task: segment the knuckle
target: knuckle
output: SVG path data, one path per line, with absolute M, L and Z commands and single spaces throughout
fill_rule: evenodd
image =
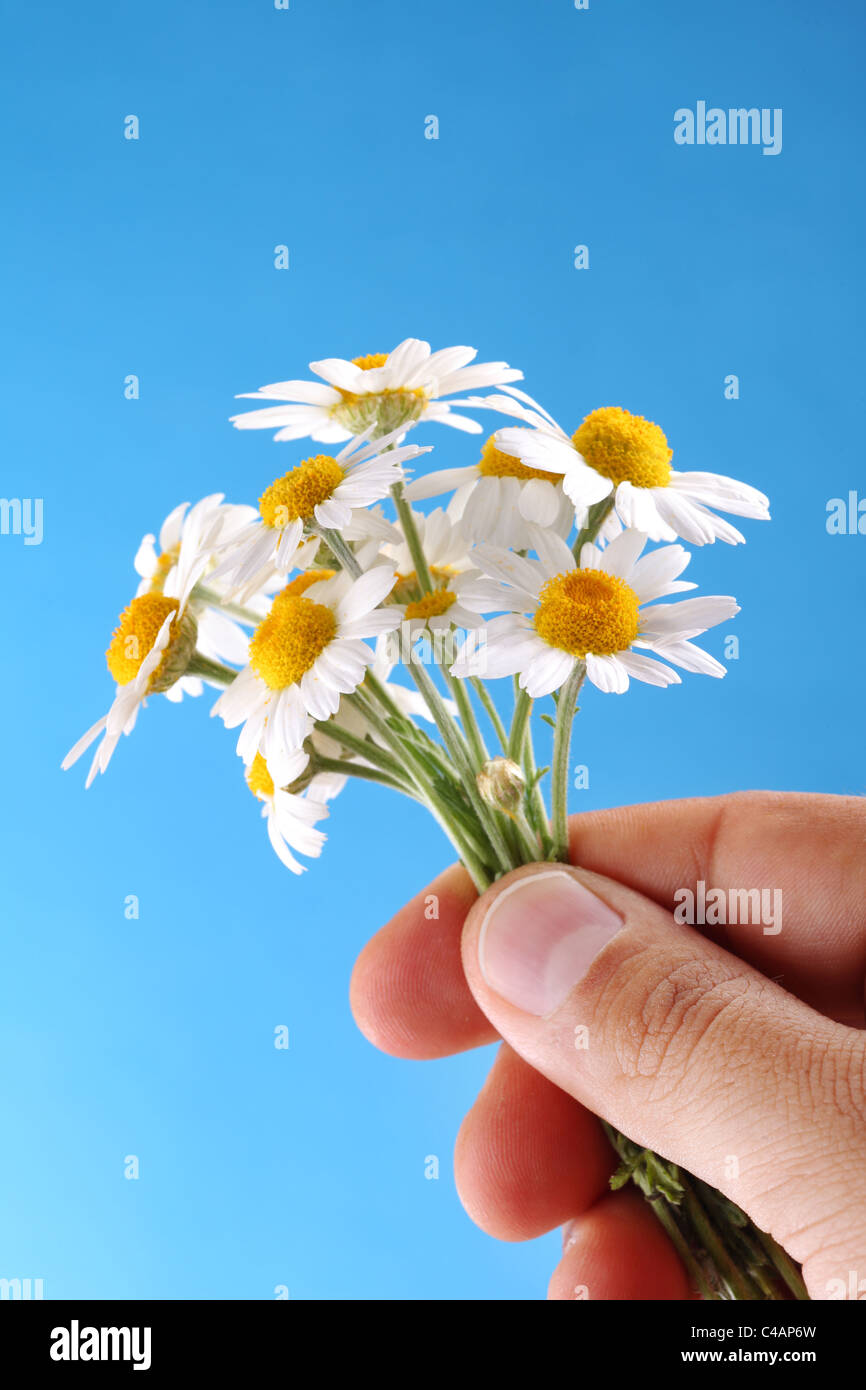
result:
M 710 1051 L 717 1065 L 725 1057 L 725 1065 L 737 1056 L 743 1011 L 754 986 L 751 978 L 735 975 L 721 963 L 695 955 L 672 961 L 659 948 L 650 948 L 626 963 L 627 982 L 612 977 L 604 993 L 609 997 L 603 1024 L 620 1069 L 627 1079 L 652 1083 L 652 1095 L 658 1099 L 680 1087 L 687 1071 L 701 1062 L 700 1053 Z

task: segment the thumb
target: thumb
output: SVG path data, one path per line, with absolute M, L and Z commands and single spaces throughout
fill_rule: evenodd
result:
M 463 932 L 463 965 L 475 999 L 502 1037 L 534 1068 L 642 1146 L 651 1148 L 726 1193 L 801 1263 L 812 1298 L 851 1297 L 833 1280 L 866 1294 L 866 1034 L 823 1017 L 733 955 L 681 924 L 655 903 L 611 880 L 566 865 L 531 865 L 502 879 L 473 906 Z

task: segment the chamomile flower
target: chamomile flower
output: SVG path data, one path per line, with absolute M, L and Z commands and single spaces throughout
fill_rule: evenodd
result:
M 512 611 L 488 624 L 486 649 L 479 655 L 461 653 L 451 672 L 459 678 L 479 674 L 497 677 L 519 673 L 520 685 L 534 699 L 551 693 L 563 685 L 579 662 L 585 662 L 587 678 L 603 692 L 623 693 L 633 678 L 662 687 L 680 681 L 679 674 L 664 662 L 715 676 L 725 675 L 725 667 L 689 640 L 740 611 L 731 597 L 698 597 L 660 605 L 655 600 L 696 587 L 678 578 L 691 558 L 681 545 L 666 546 L 643 556 L 646 534 L 628 528 L 601 550 L 590 542 L 582 548 L 579 566 L 568 546 L 553 534 L 539 542 L 537 560 L 482 546 L 475 551 L 482 569 L 503 583 L 502 607 Z M 654 655 L 646 656 L 635 648 L 645 649 Z
M 563 487 L 579 513 L 612 495 L 622 525 L 643 530 L 653 540 L 675 540 L 678 536 L 698 546 L 719 539 L 735 545 L 745 539 L 729 521 L 717 516 L 711 508 L 754 519 L 769 520 L 768 498 L 753 487 L 726 476 L 703 472 L 678 472 L 671 467 L 672 451 L 660 426 L 619 407 L 604 407 L 590 413 L 570 438 L 540 406 L 522 392 L 510 391 L 517 405 L 512 412 L 535 427 L 532 431 L 506 426 L 495 435 L 497 448 L 520 459 L 525 466 L 550 469 L 563 474 Z
M 400 608 L 403 623 L 408 623 L 411 636 L 425 627 L 443 631 L 454 625 L 468 629 L 484 627 L 482 614 L 494 608 L 500 595 L 499 586 L 473 567 L 464 533 L 445 511 L 438 507 L 427 515 L 412 513 L 432 582 L 432 589 L 426 590 L 414 568 L 415 562 L 407 541 L 403 538 L 397 545 L 385 545 L 381 553 L 396 565 L 397 573 L 393 597 Z
M 454 490 L 448 514 L 459 520 L 468 539 L 516 549 L 532 548 L 535 527 L 546 528 L 565 538 L 574 523 L 574 505 L 564 490 L 562 474 L 551 468 L 528 467 L 512 454 L 498 449 L 495 437 L 491 436 L 484 445 L 478 463 L 469 466 L 437 471 L 415 479 L 404 489 L 408 500 L 420 500 Z M 521 432 L 528 435 L 533 432 L 526 429 Z
M 270 613 L 252 634 L 249 663 L 216 702 L 211 714 L 219 715 L 228 727 L 242 726 L 237 748 L 246 765 L 250 766 L 256 752 L 262 753 L 275 784 L 286 787 L 298 774 L 298 754 L 315 720 L 326 720 L 338 710 L 341 696 L 356 690 L 375 655 L 363 640 L 391 630 L 401 621 L 399 609 L 378 607 L 394 585 L 394 570 L 389 564 L 374 567 L 352 582 L 344 572 L 333 574 L 306 570 L 275 596 Z
M 314 776 L 301 793 L 277 787 L 261 754 L 256 754 L 245 775 L 249 789 L 262 804 L 262 815 L 266 822 L 268 837 L 275 852 L 283 864 L 295 874 L 303 873 L 306 867 L 296 859 L 293 850 L 308 857 L 319 857 L 326 838 L 325 833 L 315 828 L 317 822 L 330 815 L 326 802 L 340 790 L 346 779 L 325 774 Z
M 259 498 L 258 515 L 230 543 L 227 554 L 213 573 L 236 594 L 244 594 L 275 570 L 284 577 L 292 567 L 305 534 L 313 526 L 344 531 L 349 526 L 364 531 L 363 509 L 387 496 L 392 485 L 403 478 L 402 462 L 429 451 L 413 444 L 393 447 L 398 431 L 375 441 L 364 437 L 353 440 L 334 457 L 322 454 L 308 458 L 271 484 Z M 371 534 L 375 534 L 375 523 L 369 523 Z
M 179 588 L 178 594 L 151 592 L 135 596 L 122 614 L 106 655 L 109 671 L 117 683 L 115 697 L 109 710 L 76 743 L 63 760 L 63 771 L 72 766 L 99 736 L 103 735 L 93 759 L 86 782 L 88 788 L 97 774 L 105 771 L 121 736 L 130 734 L 135 725 L 139 709 L 148 695 L 169 692 L 186 673 L 196 649 L 197 624 L 188 601 L 193 582 L 192 571 L 187 573 L 184 585 L 180 588 L 180 573 L 177 569 L 166 583 L 166 591 L 173 587 Z
M 135 557 L 134 566 L 141 579 L 138 593 L 162 592 L 173 571 L 178 568 L 185 575 L 195 568 L 195 583 L 213 566 L 215 553 L 221 545 L 234 539 L 257 515 L 253 506 L 225 504 L 223 493 L 206 496 L 190 508 L 190 503 L 182 503 L 168 514 L 160 528 L 157 549 L 157 539 L 152 533 L 144 536 Z
M 244 393 L 242 398 L 289 402 L 231 417 L 238 429 L 276 429 L 275 440 L 282 441 L 306 437 L 327 442 L 343 440 L 374 427 L 380 434 L 403 428 L 419 420 L 439 422 L 473 433 L 481 430 L 476 421 L 455 413 L 446 397 L 522 379 L 523 373 L 503 363 L 473 363 L 478 350 L 463 345 L 432 352 L 428 342 L 409 338 L 388 353 L 377 353 L 348 360 L 334 358 L 310 363 L 310 368 L 322 381 L 286 381 L 262 387 L 258 392 Z
M 172 587 L 175 571 L 185 575 L 194 569 L 194 583 L 190 600 L 197 624 L 197 650 L 203 656 L 220 663 L 245 664 L 248 652 L 248 637 L 241 626 L 222 610 L 219 601 L 227 596 L 220 580 L 210 580 L 218 549 L 234 540 L 258 515 L 251 506 L 226 504 L 223 494 L 212 494 L 190 507 L 186 502 L 172 510 L 161 525 L 158 540 L 152 533 L 144 536 L 135 557 L 134 566 L 141 580 L 136 594 L 164 593 L 167 582 Z M 183 694 L 200 695 L 204 687 L 201 677 L 183 675 L 166 694 L 169 700 L 179 701 Z M 248 597 L 248 605 L 264 618 L 268 605 L 263 586 L 262 592 Z M 206 594 L 215 596 L 213 602 L 199 596 L 196 587 L 207 580 Z

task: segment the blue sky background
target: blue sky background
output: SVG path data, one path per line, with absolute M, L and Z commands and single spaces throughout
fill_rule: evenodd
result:
M 133 3 L 18 5 L 5 16 L 5 186 L 16 190 L 2 228 L 6 324 L 3 495 L 44 498 L 44 543 L 0 536 L 3 619 L 2 975 L 0 979 L 0 1277 L 43 1277 L 47 1296 L 270 1298 L 280 1283 L 296 1298 L 540 1298 L 559 1250 L 557 1233 L 523 1247 L 497 1245 L 471 1226 L 453 1190 L 452 1141 L 493 1054 L 418 1065 L 382 1057 L 354 1029 L 346 996 L 351 965 L 364 940 L 450 859 L 434 825 L 377 789 L 351 787 L 334 809 L 325 856 L 298 882 L 272 856 L 228 734 L 200 702 L 153 701 L 99 783 L 84 795 L 85 763 L 63 776 L 60 757 L 111 699 L 103 654 L 118 612 L 134 591 L 133 552 L 175 503 L 216 490 L 248 502 L 306 451 L 229 428 L 235 393 L 305 373 L 310 358 L 386 350 L 408 334 L 441 346 L 466 342 L 523 368 L 527 386 L 571 429 L 594 406 L 619 403 L 664 425 L 679 467 L 733 473 L 772 495 L 773 525 L 746 523 L 748 546 L 697 551 L 689 574 L 705 591 L 737 594 L 744 612 L 705 644 L 719 656 L 728 629 L 742 644 L 726 680 L 584 698 L 574 753 L 591 771 L 576 808 L 753 787 L 864 792 L 862 600 L 866 536 L 828 536 L 826 501 L 866 485 L 863 463 L 863 7 L 840 0 L 730 0 L 725 5 L 553 0 L 440 0 L 435 6 L 322 0 Z M 703 99 L 711 105 L 783 108 L 783 152 L 674 145 L 673 111 Z M 431 467 L 475 462 L 475 439 L 430 428 Z M 573 269 L 575 244 L 590 246 L 590 270 Z M 274 270 L 274 246 L 289 245 L 291 269 Z M 140 1180 L 123 1179 L 125 1155 L 139 1155 Z M 122 138 L 127 114 L 140 117 L 140 141 Z M 740 376 L 740 400 L 723 398 L 726 374 Z M 290 1027 L 289 1052 L 272 1047 L 277 1024 Z M 140 376 L 140 400 L 123 399 L 128 373 Z M 125 920 L 125 895 L 139 895 L 140 920 Z M 440 1157 L 440 1181 L 423 1177 L 428 1154 Z M 440 118 L 439 141 L 423 138 L 429 114 Z

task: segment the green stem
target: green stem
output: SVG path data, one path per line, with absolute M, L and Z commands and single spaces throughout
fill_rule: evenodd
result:
M 416 801 L 423 800 L 417 793 L 403 782 L 397 780 L 373 767 L 339 759 L 329 758 L 316 754 L 314 764 L 315 772 L 331 772 L 380 784 L 405 795 Z
M 760 1296 L 761 1290 L 756 1288 L 754 1282 L 736 1264 L 707 1216 L 687 1175 L 681 1172 L 680 1181 L 685 1189 L 683 1203 L 703 1248 L 710 1257 L 722 1277 L 729 1286 L 735 1300 L 754 1301 Z
M 202 584 L 197 584 L 193 591 L 192 598 L 197 601 L 218 608 L 229 616 L 251 626 L 258 626 L 262 621 L 264 615 L 256 613 L 246 607 L 226 600 L 217 592 Z
M 236 670 L 216 661 L 210 659 L 195 650 L 183 675 L 200 677 L 220 686 L 227 687 L 234 681 L 238 673 Z
M 578 534 L 573 546 L 573 554 L 579 563 L 581 547 L 587 542 L 595 540 L 602 525 L 614 508 L 615 500 L 615 493 L 611 492 L 610 496 L 591 506 L 588 510 L 586 524 Z
M 552 830 L 554 859 L 567 863 L 569 859 L 568 823 L 567 815 L 569 763 L 571 732 L 576 706 L 576 700 L 586 674 L 585 662 L 578 660 L 559 693 L 554 740 L 552 771 Z
M 809 1296 L 797 1266 L 769 1234 L 758 1229 L 734 1202 L 716 1189 L 698 1179 L 693 1178 L 694 1187 L 702 1203 L 708 1210 L 717 1228 L 724 1229 L 732 1227 L 735 1240 L 735 1253 L 739 1255 L 740 1262 L 746 1261 L 751 1275 L 758 1283 L 767 1299 L 777 1299 L 779 1278 L 797 1301 L 809 1301 Z
M 540 840 L 538 832 L 530 823 L 522 811 L 518 811 L 513 818 L 513 825 L 517 833 L 520 844 L 520 863 L 537 863 L 543 858 L 546 851 Z
M 483 682 L 477 677 L 471 677 L 470 681 L 482 705 L 486 712 L 504 753 L 508 754 L 508 736 L 501 718 L 494 702 Z
M 478 771 L 489 756 L 464 681 L 452 676 L 448 670 L 443 668 L 443 674 L 456 703 L 465 734 L 475 762 L 475 770 Z
M 697 1289 L 703 1300 L 714 1301 L 715 1295 L 700 1264 L 695 1257 L 680 1229 L 670 1207 L 662 1196 L 654 1199 L 648 1199 L 648 1204 L 671 1240 L 693 1284 Z
M 769 1234 L 756 1229 L 756 1235 L 759 1242 L 777 1270 L 795 1299 L 799 1301 L 810 1301 L 810 1296 L 795 1264 Z
M 399 720 L 405 720 L 405 716 L 386 688 L 385 684 L 374 675 L 369 667 L 361 687 L 368 689 L 375 698 L 392 717 Z
M 509 739 L 508 754 L 512 761 L 521 766 L 524 746 L 528 722 L 531 714 L 533 702 L 524 689 L 517 689 L 514 711 Z
M 413 516 L 411 506 L 404 496 L 404 485 L 402 481 L 392 485 L 390 490 L 415 568 L 416 575 L 424 593 L 432 593 L 434 585 Z
M 398 710 L 395 715 L 388 709 L 391 724 L 382 724 L 382 712 L 376 709 L 375 701 L 371 697 L 371 691 L 361 686 L 349 697 L 371 725 L 377 728 L 382 727 L 389 747 L 394 747 L 404 767 L 407 759 L 414 762 L 423 778 L 429 781 L 433 777 L 440 776 L 448 779 L 462 794 L 463 784 L 462 779 L 452 763 L 448 761 L 445 750 L 426 735 L 422 729 Z
M 523 768 L 527 783 L 531 789 L 527 798 L 527 807 L 531 824 L 540 838 L 543 852 L 546 858 L 552 850 L 552 843 L 546 807 L 540 786 L 535 759 L 531 724 L 531 720 L 527 726 L 524 748 L 524 759 Z
M 338 531 L 327 528 L 321 528 L 312 524 L 310 529 L 322 539 L 329 548 L 341 567 L 354 579 L 359 578 L 363 572 L 361 566 L 349 545 Z
M 315 728 L 333 741 L 339 744 L 378 767 L 389 776 L 399 780 L 406 781 L 404 768 L 399 761 L 378 744 L 369 739 L 346 729 L 332 720 L 317 721 Z
M 409 662 L 408 670 L 429 708 L 445 745 L 463 781 L 465 792 L 479 821 L 480 826 L 489 839 L 502 871 L 507 872 L 518 865 L 498 824 L 495 813 L 484 802 L 479 793 L 466 747 L 433 681 L 420 663 Z
M 422 796 L 425 803 L 460 855 L 479 892 L 485 891 L 491 881 L 483 861 L 469 841 L 462 827 L 456 824 L 450 809 L 433 784 L 428 772 L 414 748 L 399 736 L 379 715 L 359 690 L 347 697 L 361 712 L 387 746 L 393 749 L 398 758 L 403 758 L 406 771 Z M 446 720 L 453 725 L 449 715 L 444 711 Z

